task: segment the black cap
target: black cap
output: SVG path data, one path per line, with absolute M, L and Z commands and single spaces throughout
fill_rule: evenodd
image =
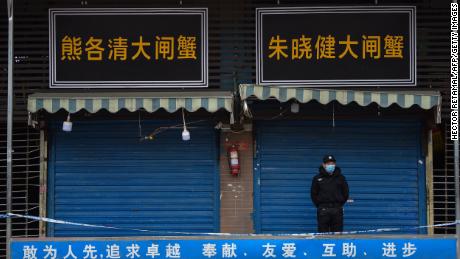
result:
M 333 155 L 325 155 L 323 158 L 323 163 L 332 162 L 330 161 L 335 162 L 336 162 L 336 160 Z

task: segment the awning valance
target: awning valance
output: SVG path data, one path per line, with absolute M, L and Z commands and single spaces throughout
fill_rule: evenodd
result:
M 372 103 L 375 103 L 382 107 L 387 107 L 393 104 L 396 104 L 403 108 L 407 108 L 416 105 L 424 109 L 430 109 L 435 106 L 441 107 L 441 96 L 439 92 L 431 91 L 379 91 L 343 90 L 321 89 L 313 89 L 290 87 L 263 86 L 248 84 L 244 84 L 240 86 L 241 99 L 245 100 L 251 97 L 254 97 L 261 100 L 265 100 L 271 98 L 275 98 L 281 102 L 285 102 L 294 99 L 302 103 L 306 103 L 312 100 L 315 100 L 322 104 L 327 104 L 334 100 L 344 105 L 354 102 L 362 106 L 366 106 Z
M 123 92 L 99 93 L 38 93 L 30 95 L 28 99 L 28 111 L 33 113 L 41 110 L 45 110 L 50 113 L 54 113 L 61 109 L 63 109 L 71 113 L 77 112 L 83 109 L 91 113 L 104 109 L 112 113 L 125 109 L 132 112 L 140 109 L 144 109 L 148 112 L 154 112 L 161 108 L 171 113 L 183 108 L 190 112 L 194 112 L 201 108 L 203 108 L 210 112 L 215 112 L 222 109 L 232 113 L 233 99 L 231 92 L 133 92 L 129 93 Z

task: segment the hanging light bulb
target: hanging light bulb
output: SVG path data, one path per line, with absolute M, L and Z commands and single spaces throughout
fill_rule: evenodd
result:
M 62 130 L 65 132 L 71 132 L 72 130 L 72 122 L 70 120 L 70 112 L 67 117 L 67 120 L 63 122 Z
M 294 101 L 293 103 L 292 101 L 291 108 L 291 112 L 294 113 L 298 113 L 300 108 L 299 105 L 300 104 L 296 101 Z
M 191 137 L 190 134 L 191 133 L 187 130 L 185 120 L 184 108 L 182 108 L 183 125 L 182 140 L 185 141 L 189 141 Z
M 184 127 L 184 129 L 182 133 L 182 140 L 185 141 L 189 141 L 190 139 L 190 133 L 187 129 L 187 128 Z

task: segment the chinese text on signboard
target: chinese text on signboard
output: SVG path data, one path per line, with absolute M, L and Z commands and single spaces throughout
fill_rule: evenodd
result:
M 369 86 L 379 85 L 412 86 L 416 84 L 415 20 L 415 7 L 323 7 L 301 8 L 258 8 L 256 12 L 257 22 L 257 83 L 265 85 L 346 85 Z
M 50 9 L 50 86 L 64 88 L 96 88 L 149 87 L 206 87 L 208 83 L 207 62 L 207 9 L 183 8 L 175 9 Z
M 204 239 L 199 240 L 195 239 L 185 240 L 181 239 L 163 240 L 115 240 L 43 241 L 13 241 L 12 246 L 12 259 L 54 259 L 58 258 L 71 259 L 81 258 L 86 259 L 108 258 L 113 259 L 162 258 L 191 258 L 195 259 L 224 258 L 332 258 L 365 258 L 369 259 L 378 258 L 430 258 L 455 259 L 455 239 L 429 238 L 413 239 L 378 238 L 370 239 L 357 238 L 349 239 L 238 239 L 234 240 Z

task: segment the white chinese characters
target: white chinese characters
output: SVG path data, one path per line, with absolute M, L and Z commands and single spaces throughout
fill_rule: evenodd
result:
M 421 255 L 423 250 L 418 251 L 416 244 L 420 246 L 417 242 L 406 240 L 368 240 L 364 242 L 357 240 L 300 240 L 293 239 L 283 240 L 272 239 L 263 241 L 249 242 L 249 245 L 239 240 L 205 240 L 201 241 L 193 240 L 162 240 L 154 242 L 146 241 L 133 242 L 129 241 L 116 242 L 118 241 L 105 242 L 95 241 L 88 243 L 78 242 L 60 243 L 36 243 L 24 245 L 18 250 L 20 257 L 12 259 L 130 259 L 152 258 L 173 259 L 189 258 L 192 254 L 194 258 L 211 259 L 262 258 L 274 259 L 295 258 L 359 258 L 377 256 L 381 258 L 416 258 Z
M 395 258 L 398 256 L 397 251 L 397 247 L 395 243 L 393 242 L 384 243 L 382 248 L 383 252 L 382 256 L 385 257 L 391 258 Z M 402 257 L 404 257 L 404 258 L 413 256 L 416 253 L 417 249 L 415 245 L 410 242 L 405 242 L 402 249 Z

